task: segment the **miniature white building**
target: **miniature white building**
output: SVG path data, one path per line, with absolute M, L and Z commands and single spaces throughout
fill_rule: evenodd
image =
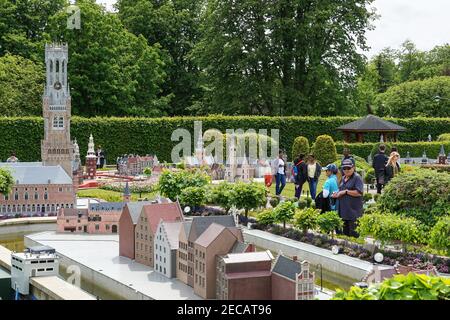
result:
M 161 220 L 157 228 L 154 240 L 154 270 L 159 273 L 169 278 L 176 277 L 177 262 L 176 258 L 179 245 L 178 237 L 183 222 L 169 222 Z
M 12 289 L 17 291 L 21 294 L 25 295 L 29 295 L 29 282 L 31 277 L 57 276 L 60 273 L 58 269 L 59 265 L 58 257 L 56 254 L 55 249 L 45 246 L 29 247 L 25 252 L 19 253 L 11 253 L 11 285 Z

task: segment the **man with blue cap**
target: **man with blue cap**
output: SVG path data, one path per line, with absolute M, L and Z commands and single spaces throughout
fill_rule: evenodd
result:
M 344 174 L 339 187 L 339 192 L 332 195 L 332 198 L 339 199 L 338 210 L 339 216 L 343 219 L 344 223 L 343 233 L 348 236 L 357 237 L 356 226 L 357 219 L 363 215 L 363 200 L 364 184 L 360 175 L 356 172 L 354 163 L 349 159 L 345 159 L 342 163 L 342 170 Z

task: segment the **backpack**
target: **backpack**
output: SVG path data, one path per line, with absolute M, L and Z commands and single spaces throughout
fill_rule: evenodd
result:
M 316 209 L 322 210 L 321 211 L 321 213 L 331 211 L 331 206 L 330 199 L 329 197 L 325 198 L 323 197 L 323 193 L 322 191 L 316 196 L 315 203 Z
M 298 170 L 297 165 L 294 165 L 292 168 L 292 176 L 295 177 L 298 175 Z

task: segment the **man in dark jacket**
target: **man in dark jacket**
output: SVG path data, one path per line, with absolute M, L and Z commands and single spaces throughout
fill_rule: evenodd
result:
M 372 165 L 374 170 L 376 179 L 377 193 L 380 194 L 383 187 L 385 183 L 385 171 L 386 165 L 388 158 L 385 154 L 386 147 L 383 143 L 379 147 L 379 153 L 374 156 L 373 165 Z
M 297 173 L 295 177 L 295 197 L 299 199 L 300 199 L 303 185 L 307 180 L 307 166 L 304 160 L 305 155 L 303 154 L 299 154 L 297 158 L 294 161 L 294 165 L 297 169 Z

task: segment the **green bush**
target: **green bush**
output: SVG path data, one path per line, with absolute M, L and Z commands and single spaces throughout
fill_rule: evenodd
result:
M 285 201 L 281 203 L 275 208 L 274 207 L 273 213 L 275 220 L 276 223 L 283 223 L 283 228 L 287 227 L 286 226 L 286 223 L 291 221 L 293 218 L 297 207 L 295 203 L 290 201 Z
M 389 213 L 382 213 L 376 212 L 371 214 L 365 214 L 358 219 L 358 224 L 357 231 L 362 237 L 371 236 L 380 241 L 384 245 L 388 242 L 399 241 L 405 244 L 414 244 L 423 242 L 423 236 L 420 229 L 419 223 L 416 219 L 412 218 L 399 217 L 399 216 Z
M 163 171 L 159 179 L 159 183 L 158 185 L 160 193 L 164 196 L 169 198 L 174 202 L 184 189 L 190 187 L 205 187 L 210 181 L 210 177 L 200 171 L 196 170 L 193 171 L 189 170 L 176 171 L 164 170 Z
M 80 152 L 83 162 L 87 151 L 87 143 L 89 139 L 89 133 L 93 134 L 96 145 L 101 145 L 106 153 L 107 163 L 114 163 L 118 156 L 131 153 L 138 154 L 156 154 L 161 162 L 171 161 L 171 150 L 178 142 L 171 141 L 172 132 L 179 128 L 184 128 L 190 132 L 193 138 L 194 121 L 202 121 L 203 133 L 210 129 L 217 129 L 224 133 L 230 128 L 247 130 L 251 128 L 256 130 L 263 129 L 280 129 L 280 146 L 286 149 L 288 154 L 292 154 L 292 146 L 296 137 L 303 136 L 312 141 L 322 134 L 331 135 L 335 141 L 343 141 L 342 132 L 335 130 L 338 126 L 346 124 L 358 119 L 354 117 L 296 117 L 232 116 L 211 116 L 207 117 L 140 118 L 88 118 L 72 117 L 71 126 L 71 137 L 77 139 L 80 147 Z M 44 133 L 44 125 L 42 117 L 30 117 L 14 118 L 2 117 L 0 121 L 0 159 L 6 159 L 14 149 L 20 161 L 36 161 L 40 159 L 41 149 L 40 143 Z M 429 133 L 434 137 L 447 132 L 450 125 L 450 118 L 427 118 L 423 117 L 408 119 L 388 119 L 408 129 L 400 134 L 399 138 L 405 142 L 426 140 Z M 365 158 L 370 154 L 358 154 L 351 143 L 352 152 Z M 378 137 L 368 137 L 368 142 L 378 142 Z M 403 155 L 407 151 L 400 150 Z
M 312 155 L 313 153 L 317 160 L 322 166 L 325 166 L 336 161 L 337 157 L 336 147 L 332 137 L 328 135 L 321 135 L 317 137 L 317 138 L 314 144 L 311 149 Z
M 183 189 L 179 198 L 180 203 L 183 205 L 187 205 L 191 207 L 198 207 L 204 205 L 206 201 L 206 189 L 203 187 L 188 187 L 184 189 Z
M 237 182 L 232 189 L 231 202 L 237 209 L 244 209 L 246 218 L 248 215 L 248 211 L 257 209 L 266 205 L 266 191 L 264 185 L 252 182 L 252 183 Z
M 2 168 L 0 168 L 0 194 L 7 195 L 9 195 L 15 182 L 13 177 L 11 173 L 8 169 Z
M 151 176 L 152 174 L 152 168 L 148 167 L 146 167 L 143 171 L 144 174 L 148 176 Z
M 373 168 L 371 168 L 366 171 L 364 179 L 366 184 L 372 184 L 374 183 L 374 179 L 376 179 L 375 174 L 375 172 Z
M 270 200 L 270 203 L 273 208 L 274 208 L 279 204 L 280 200 L 278 197 L 274 196 L 272 196 Z
M 256 217 L 258 223 L 262 224 L 263 225 L 269 225 L 275 223 L 275 220 L 274 211 L 270 209 L 266 209 L 268 210 L 264 210 L 258 213 Z
M 370 193 L 364 193 L 363 196 L 363 201 L 365 202 L 369 202 L 373 197 L 374 196 Z
M 309 206 L 307 201 L 306 199 L 301 197 L 298 201 L 298 208 L 300 209 L 304 209 L 308 207 Z
M 432 248 L 443 251 L 448 256 L 450 256 L 450 216 L 446 216 L 439 219 L 439 220 L 431 230 L 430 239 L 429 243 Z
M 437 141 L 442 142 L 447 141 L 445 142 L 450 141 L 450 133 L 445 133 L 440 135 L 439 134 Z
M 396 146 L 402 158 L 406 158 L 408 152 L 410 153 L 410 157 L 421 157 L 425 149 L 428 158 L 437 159 L 442 144 L 446 150 L 450 150 L 450 141 L 443 141 L 441 142 L 408 142 L 384 143 L 387 147 L 386 155 L 389 156 L 390 152 L 392 146 Z M 336 143 L 337 152 L 342 154 L 343 148 L 348 147 L 352 152 L 352 154 L 357 155 L 366 159 L 371 153 L 373 157 L 378 151 L 379 143 L 351 143 L 351 144 L 340 142 Z
M 297 158 L 299 154 L 303 154 L 305 155 L 309 154 L 310 150 L 309 142 L 307 138 L 302 136 L 298 136 L 300 137 L 295 138 L 294 142 L 292 146 L 292 161 L 293 161 Z
M 396 176 L 385 186 L 384 191 L 377 202 L 377 206 L 383 211 L 389 211 L 407 217 L 413 217 L 419 220 L 428 227 L 432 227 L 436 222 L 439 217 L 450 213 L 450 174 L 427 169 L 422 169 L 415 171 L 401 174 Z
M 220 185 L 215 186 L 211 186 L 209 189 L 210 202 L 216 204 L 220 206 L 228 213 L 230 209 L 232 206 L 232 193 L 233 185 L 225 181 L 218 184 Z
M 305 234 L 307 233 L 308 229 L 309 229 L 313 230 L 317 228 L 317 222 L 319 215 L 320 215 L 319 210 L 312 208 L 305 208 L 307 209 L 299 210 L 297 211 L 294 216 L 294 225 Z
M 396 275 L 393 277 L 385 280 L 380 284 L 374 284 L 367 288 L 351 287 L 348 293 L 338 288 L 332 300 L 450 300 L 450 279 L 433 276 L 428 276 L 424 274 L 409 273 L 408 275 Z
M 343 221 L 340 217 L 337 212 L 333 211 L 329 211 L 319 215 L 317 218 L 317 224 L 319 229 L 322 233 L 334 235 L 334 231 L 337 230 L 342 230 L 343 226 Z

